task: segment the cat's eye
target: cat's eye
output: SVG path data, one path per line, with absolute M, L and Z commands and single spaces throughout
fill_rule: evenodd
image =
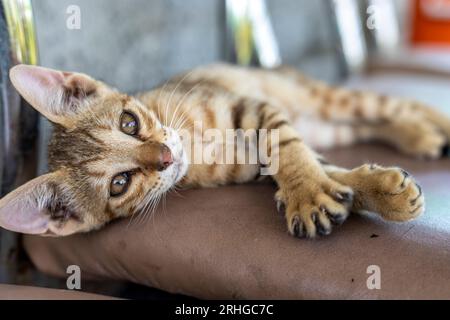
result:
M 137 134 L 139 130 L 139 122 L 137 118 L 133 113 L 126 111 L 122 113 L 120 120 L 120 127 L 121 131 L 128 135 L 132 135 L 133 136 Z
M 118 174 L 112 178 L 110 186 L 110 195 L 113 197 L 119 196 L 125 193 L 126 192 L 131 181 L 131 174 L 128 172 L 124 172 Z

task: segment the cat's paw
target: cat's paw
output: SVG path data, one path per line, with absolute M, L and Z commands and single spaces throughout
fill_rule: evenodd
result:
M 327 235 L 331 233 L 333 225 L 340 225 L 345 221 L 349 214 L 349 210 L 353 200 L 353 191 L 350 187 L 344 186 L 328 178 L 317 179 L 311 179 L 310 183 L 304 183 L 294 188 L 282 187 L 275 195 L 278 211 L 284 214 L 286 219 L 289 233 L 300 238 L 313 238 L 319 235 Z
M 402 124 L 396 124 L 396 126 L 402 126 L 401 130 L 397 134 L 396 141 L 397 139 L 397 147 L 404 153 L 420 159 L 436 159 L 442 156 L 443 151 L 448 142 L 448 140 L 444 133 L 436 126 L 430 122 L 422 120 L 419 122 L 414 122 L 414 125 L 410 125 L 406 122 Z
M 425 206 L 425 200 L 421 188 L 410 174 L 403 169 L 394 167 L 386 168 L 375 165 L 365 165 L 357 169 L 353 170 L 353 174 L 356 174 L 358 180 L 355 198 L 355 205 L 360 205 L 362 209 L 379 213 L 384 219 L 392 221 L 407 221 L 415 218 L 424 212 Z

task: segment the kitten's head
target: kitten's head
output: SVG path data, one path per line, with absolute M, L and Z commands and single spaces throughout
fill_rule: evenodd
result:
M 54 124 L 54 131 L 49 146 L 49 164 L 50 172 L 34 179 L 10 193 L 0 200 L 0 226 L 18 232 L 34 234 L 65 235 L 94 229 L 115 218 L 126 216 L 146 210 L 164 193 L 185 175 L 187 168 L 187 158 L 176 130 L 163 126 L 154 112 L 132 97 L 119 93 L 84 74 L 63 72 L 37 67 L 20 65 L 11 69 L 10 76 L 12 83 L 22 96 L 37 110 Z

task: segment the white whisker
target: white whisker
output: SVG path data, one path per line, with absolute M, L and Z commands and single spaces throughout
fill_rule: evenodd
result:
M 158 117 L 161 122 L 163 122 L 162 116 L 160 108 L 160 102 L 161 96 L 169 82 L 171 81 L 171 78 L 169 78 L 164 84 L 162 88 L 159 89 L 159 91 L 157 101 L 157 107 Z M 163 123 L 163 125 L 166 125 L 166 123 Z
M 173 90 L 170 96 L 169 95 L 169 99 L 166 104 L 165 111 L 165 123 L 169 122 L 168 121 L 167 117 L 168 111 L 167 113 L 168 107 L 169 107 L 174 94 L 184 80 L 191 75 L 194 71 L 195 70 L 192 70 L 182 77 L 181 80 L 179 80 L 177 84 Z
M 180 100 L 176 107 L 174 112 L 173 112 L 171 121 L 169 125 L 169 127 L 172 127 L 173 121 L 175 118 L 177 112 L 179 108 L 187 97 L 188 97 L 190 93 L 198 87 L 203 81 L 202 79 L 200 82 L 199 82 L 186 92 Z M 178 121 L 178 118 L 177 121 L 176 120 L 175 125 Z

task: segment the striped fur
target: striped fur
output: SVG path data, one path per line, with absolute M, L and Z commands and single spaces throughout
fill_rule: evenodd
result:
M 330 86 L 308 78 L 294 70 L 286 67 L 275 70 L 250 69 L 225 65 L 213 65 L 199 68 L 174 78 L 151 91 L 131 97 L 112 90 L 100 82 L 90 83 L 88 92 L 80 92 L 80 86 L 68 81 L 63 101 L 70 101 L 75 111 L 69 114 L 58 113 L 57 117 L 32 102 L 33 106 L 56 123 L 49 149 L 50 172 L 57 173 L 65 192 L 64 207 L 78 217 L 80 225 L 68 233 L 95 229 L 115 218 L 150 210 L 167 190 L 173 187 L 165 173 L 146 167 L 153 153 L 148 148 L 149 142 L 168 143 L 179 130 L 187 130 L 193 137 L 200 134 L 194 123 L 199 120 L 204 129 L 217 129 L 225 135 L 226 129 L 278 129 L 280 142 L 270 150 L 271 155 L 279 154 L 280 168 L 272 177 L 280 188 L 275 197 L 285 214 L 289 232 L 302 238 L 328 234 L 334 224 L 341 224 L 351 211 L 375 211 L 388 220 L 406 221 L 423 212 L 424 204 L 422 192 L 412 178 L 400 169 L 369 166 L 348 170 L 331 166 L 310 148 L 346 145 L 359 141 L 382 140 L 413 156 L 436 158 L 450 136 L 450 120 L 423 104 L 364 92 L 356 92 Z M 255 180 L 259 175 L 260 164 L 202 164 L 189 164 L 186 173 L 176 185 L 183 187 L 209 187 Z M 113 198 L 109 196 L 109 184 L 115 173 L 132 170 L 133 176 L 129 190 L 121 197 Z M 125 136 L 118 128 L 120 115 L 125 110 L 132 112 L 138 116 L 141 127 L 138 137 Z M 58 228 L 64 228 L 64 219 L 53 229 L 53 233 L 58 234 Z M 184 141 L 183 150 L 190 148 Z

